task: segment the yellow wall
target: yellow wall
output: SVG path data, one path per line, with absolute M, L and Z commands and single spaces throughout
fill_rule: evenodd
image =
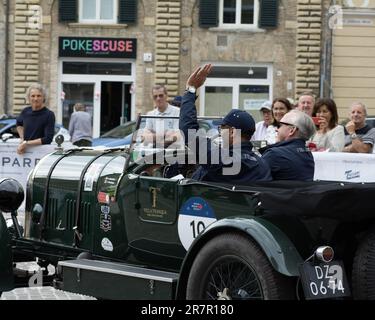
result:
M 373 13 L 363 15 L 344 14 L 344 21 L 343 29 L 337 29 L 333 31 L 332 64 L 332 82 L 333 96 L 339 108 L 339 115 L 341 119 L 348 117 L 348 108 L 353 101 L 362 101 L 367 107 L 369 115 L 375 115 L 375 10 L 368 10 Z M 371 0 L 371 5 L 375 6 L 375 0 Z M 348 24 L 344 23 L 349 20 L 352 21 Z M 356 1 L 358 4 L 362 1 Z

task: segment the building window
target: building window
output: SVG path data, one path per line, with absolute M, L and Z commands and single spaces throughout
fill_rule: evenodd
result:
M 259 0 L 220 0 L 219 15 L 219 27 L 238 27 L 253 28 L 258 26 Z
M 272 65 L 234 66 L 214 65 L 213 69 L 201 90 L 200 99 L 200 114 L 206 116 L 223 116 L 228 113 L 231 109 L 236 108 L 244 110 L 250 113 L 256 121 L 261 121 L 259 109 L 263 102 L 272 99 L 272 93 L 273 89 L 272 82 Z
M 79 21 L 82 23 L 117 23 L 116 13 L 117 13 L 117 0 L 80 0 L 79 5 L 80 3 L 79 10 Z

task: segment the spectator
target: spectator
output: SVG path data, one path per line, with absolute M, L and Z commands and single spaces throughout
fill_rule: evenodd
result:
M 325 98 L 317 101 L 314 107 L 313 116 L 318 118 L 318 129 L 311 139 L 311 141 L 316 145 L 317 151 L 322 151 L 341 152 L 344 147 L 344 129 L 342 125 L 338 125 L 338 114 L 336 105 L 333 99 Z
M 32 145 L 50 144 L 53 140 L 55 123 L 55 114 L 45 106 L 46 96 L 46 90 L 41 84 L 33 84 L 27 89 L 26 96 L 26 101 L 31 104 L 25 107 L 17 118 L 16 124 L 18 133 L 21 139 L 17 149 L 17 154 L 23 154 L 26 150 L 27 146 Z
M 372 128 L 366 124 L 365 120 L 366 120 L 367 111 L 365 105 L 360 102 L 356 102 L 351 105 L 350 110 L 350 121 L 346 124 L 345 129 L 345 146 L 343 150 L 344 152 L 361 153 L 372 153 L 375 140 L 375 128 Z
M 272 176 L 274 180 L 289 180 L 312 181 L 314 174 L 314 160 L 311 152 L 306 147 L 306 141 L 315 133 L 315 126 L 311 118 L 307 114 L 297 110 L 292 110 L 283 116 L 280 122 L 280 126 L 278 130 L 278 140 L 279 142 L 266 148 L 262 157 L 269 165 L 271 170 Z
M 150 142 L 155 141 L 159 138 L 164 141 L 175 141 L 178 135 L 178 119 L 161 119 L 148 118 L 146 121 L 145 131 L 143 135 L 145 142 Z M 161 85 L 155 85 L 152 89 L 152 95 L 155 105 L 154 110 L 147 113 L 147 115 L 164 117 L 179 116 L 180 112 L 180 108 L 173 106 L 168 103 L 168 95 L 166 87 Z
M 311 117 L 312 116 L 313 108 L 315 103 L 315 99 L 314 95 L 310 92 L 305 92 L 300 95 L 298 102 L 297 109 L 304 112 L 310 116 Z
M 69 124 L 69 131 L 71 138 L 72 143 L 77 146 L 82 147 L 88 146 L 89 148 L 92 144 L 92 130 L 91 117 L 89 113 L 85 112 L 86 108 L 82 103 L 76 103 L 74 106 L 74 111 L 71 116 Z
M 191 178 L 201 181 L 223 182 L 235 184 L 246 184 L 250 182 L 259 180 L 266 181 L 271 180 L 270 170 L 263 160 L 252 151 L 251 137 L 255 130 L 255 123 L 250 114 L 245 111 L 236 109 L 232 109 L 224 118 L 220 127 L 223 139 L 223 143 L 216 147 L 212 147 L 209 139 L 196 137 L 196 149 L 194 150 L 197 158 L 199 153 L 206 152 L 206 163 L 201 164 Z M 180 120 L 180 128 L 184 134 L 186 144 L 189 143 L 188 138 L 188 130 L 199 130 L 199 125 L 197 119 L 197 111 L 195 105 L 196 89 L 200 87 L 205 81 L 212 68 L 211 64 L 208 64 L 203 67 L 198 67 L 190 76 L 187 81 L 187 91 L 182 98 L 182 102 Z M 220 155 L 217 163 L 210 162 L 212 154 Z M 226 151 L 230 158 L 225 160 L 220 151 Z M 228 172 L 235 167 L 239 169 L 237 172 Z M 207 146 L 203 152 L 203 145 Z M 214 149 L 216 148 L 221 148 L 226 150 Z M 232 163 L 227 162 L 230 159 Z
M 261 106 L 260 111 L 262 115 L 263 119 L 263 121 L 257 122 L 255 132 L 251 139 L 253 141 L 265 140 L 268 126 L 270 126 L 273 121 L 272 112 L 271 113 L 272 103 L 269 101 L 265 101 Z
M 268 126 L 266 134 L 265 139 L 267 142 L 267 144 L 273 144 L 277 142 L 277 128 L 279 127 L 279 123 L 283 116 L 292 109 L 292 105 L 290 104 L 289 100 L 282 98 L 277 98 L 273 100 L 272 107 L 272 112 L 273 120 L 272 125 Z

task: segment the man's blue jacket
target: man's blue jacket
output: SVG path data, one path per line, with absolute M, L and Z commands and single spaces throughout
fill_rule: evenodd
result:
M 304 140 L 297 138 L 276 143 L 267 148 L 262 155 L 262 157 L 268 164 L 271 169 L 272 176 L 274 180 L 288 180 L 311 181 L 313 180 L 314 172 L 314 167 L 315 167 L 313 155 L 308 149 Z
M 270 170 L 267 164 L 258 156 L 252 151 L 252 144 L 249 142 L 242 142 L 240 152 L 237 158 L 241 160 L 240 167 L 240 171 L 235 174 L 231 174 L 223 175 L 224 168 L 231 168 L 233 164 L 223 160 L 221 156 L 220 150 L 215 150 L 211 146 L 211 142 L 208 138 L 205 142 L 200 138 L 196 137 L 196 150 L 192 150 L 196 153 L 196 158 L 198 161 L 199 154 L 204 148 L 199 148 L 204 145 L 208 145 L 206 149 L 207 155 L 207 162 L 199 165 L 192 178 L 199 181 L 221 182 L 235 184 L 246 184 L 252 181 L 268 181 L 272 180 Z M 180 115 L 179 126 L 185 137 L 185 143 L 188 144 L 188 130 L 192 129 L 199 130 L 199 125 L 197 119 L 197 113 L 195 105 L 195 94 L 188 92 L 183 95 Z M 213 153 L 219 154 L 220 156 L 217 164 L 212 163 L 211 158 Z M 232 158 L 237 149 L 230 148 L 228 154 Z

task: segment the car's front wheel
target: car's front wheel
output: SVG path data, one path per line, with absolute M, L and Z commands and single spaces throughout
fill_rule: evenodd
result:
M 194 261 L 188 278 L 186 294 L 187 299 L 209 300 L 214 299 L 229 300 L 233 299 L 246 300 L 279 299 L 290 299 L 294 298 L 293 280 L 276 272 L 260 248 L 252 241 L 248 237 L 235 233 L 229 233 L 220 235 L 210 240 L 201 250 Z

